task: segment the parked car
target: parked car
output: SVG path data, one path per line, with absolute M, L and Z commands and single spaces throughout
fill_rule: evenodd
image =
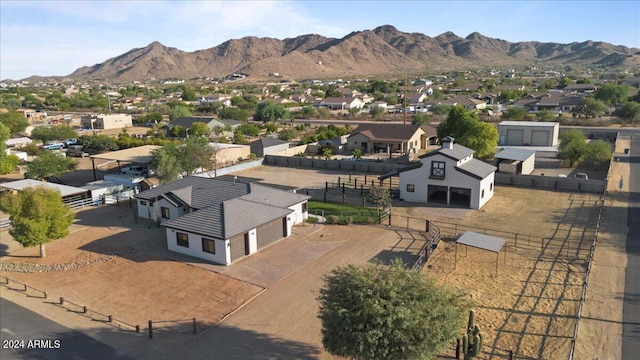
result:
M 83 158 L 89 156 L 89 153 L 83 151 L 83 146 L 81 145 L 70 145 L 67 151 L 67 155 L 75 157 L 79 157 Z
M 147 175 L 147 167 L 145 166 L 128 166 L 130 167 L 125 167 L 121 168 L 121 173 L 129 175 L 139 176 L 143 176 L 146 177 Z
M 43 148 L 41 149 L 50 150 L 56 150 L 61 149 L 65 147 L 65 144 L 60 142 L 49 142 L 41 147 Z
M 572 177 L 576 179 L 581 179 L 588 180 L 589 178 L 587 174 L 585 173 L 577 173 L 572 176 Z

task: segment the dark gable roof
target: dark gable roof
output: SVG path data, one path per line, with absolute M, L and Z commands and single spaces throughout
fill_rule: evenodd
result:
M 459 166 L 455 167 L 456 170 L 480 180 L 485 178 L 496 171 L 496 167 L 474 158 L 466 162 Z
M 184 128 L 191 128 L 195 122 L 202 122 L 206 124 L 213 120 L 217 120 L 213 117 L 180 117 L 171 122 L 171 126 L 181 126 Z
M 284 144 L 288 144 L 288 142 L 277 138 L 267 137 L 261 137 L 261 138 L 250 143 L 248 144 L 251 145 L 256 145 L 260 146 L 264 149 L 272 146 L 276 146 Z
M 293 210 L 262 204 L 244 200 L 238 198 L 225 201 L 213 206 L 187 214 L 177 218 L 169 220 L 162 225 L 166 227 L 181 230 L 219 239 L 227 239 L 269 222 L 283 217 L 293 212 Z
M 412 137 L 420 127 L 424 132 L 425 125 L 421 126 L 417 125 L 403 124 L 382 124 L 368 123 L 366 124 L 361 124 L 352 132 L 350 136 L 360 133 L 365 136 L 371 139 L 387 141 L 406 141 Z M 436 132 L 435 128 L 433 128 L 433 132 Z

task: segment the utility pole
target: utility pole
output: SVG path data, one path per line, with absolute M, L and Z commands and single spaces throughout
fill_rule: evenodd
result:
M 407 94 L 408 78 L 408 74 L 406 70 L 405 71 L 405 77 L 403 105 L 403 124 L 406 125 L 407 110 L 408 106 L 407 101 Z

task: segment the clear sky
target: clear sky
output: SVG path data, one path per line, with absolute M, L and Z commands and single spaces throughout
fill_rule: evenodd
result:
M 365 1 L 68 1 L 26 1 L 0 0 L 0 79 L 21 79 L 32 75 L 51 76 L 65 76 L 82 66 L 91 66 L 136 48 L 144 47 L 154 41 L 185 51 L 205 49 L 219 45 L 227 40 L 249 36 L 284 38 L 313 33 L 329 37 L 341 38 L 353 31 L 369 30 L 381 25 L 392 25 L 403 32 L 418 32 L 433 37 L 450 30 L 462 38 L 474 32 L 512 42 L 527 41 L 570 43 L 590 40 L 640 48 L 640 1 Z

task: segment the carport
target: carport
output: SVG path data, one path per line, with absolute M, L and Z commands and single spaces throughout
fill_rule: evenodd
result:
M 464 244 L 466 253 L 468 246 L 496 253 L 496 277 L 498 272 L 498 256 L 506 241 L 504 239 L 492 236 L 481 234 L 475 232 L 467 231 L 459 237 L 456 243 L 454 266 L 455 269 L 457 266 L 458 248 L 458 244 Z M 504 263 L 506 263 L 506 248 L 505 246 L 504 257 Z
M 148 165 L 152 160 L 152 152 L 157 149 L 161 148 L 161 146 L 153 145 L 146 145 L 138 147 L 94 155 L 90 156 L 93 171 L 94 181 L 97 181 L 95 159 L 107 160 L 108 161 L 97 166 L 105 165 L 116 162 L 119 171 L 122 163 L 130 163 L 144 165 Z

